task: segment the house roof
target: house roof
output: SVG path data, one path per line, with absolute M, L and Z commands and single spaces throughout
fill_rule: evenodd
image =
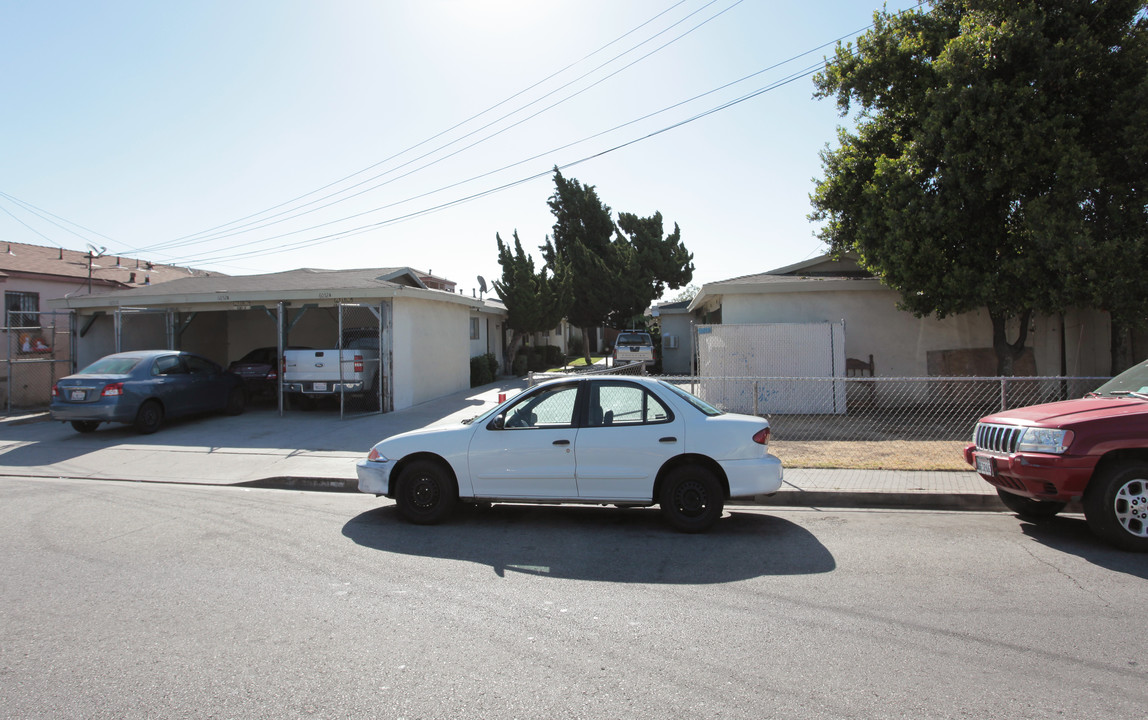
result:
M 849 254 L 840 259 L 835 259 L 826 254 L 802 262 L 757 274 L 742 276 L 703 285 L 702 289 L 689 305 L 688 312 L 703 308 L 713 309 L 721 305 L 722 298 L 728 294 L 765 294 L 777 292 L 805 292 L 870 289 L 884 289 L 884 285 L 870 273 L 858 265 L 856 256 Z
M 31 277 L 69 281 L 88 281 L 90 253 L 59 248 L 4 241 L 0 243 L 0 277 Z M 106 254 L 91 258 L 91 281 L 106 287 L 141 287 L 163 283 L 181 278 L 198 277 L 222 277 L 222 273 L 156 263 L 120 255 Z
M 290 304 L 304 303 L 331 306 L 339 303 L 370 302 L 402 295 L 491 309 L 483 300 L 440 290 L 428 289 L 420 279 L 417 272 L 407 267 L 341 270 L 301 269 L 261 275 L 189 277 L 167 283 L 91 296 L 77 296 L 47 301 L 50 307 L 69 308 L 94 312 L 133 307 L 172 308 L 189 311 L 224 310 L 273 305 L 279 302 Z

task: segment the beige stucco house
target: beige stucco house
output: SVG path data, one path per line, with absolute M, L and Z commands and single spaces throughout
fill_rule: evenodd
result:
M 932 317 L 918 318 L 897 308 L 899 294 L 860 268 L 853 259 L 834 260 L 827 255 L 774 270 L 707 284 L 688 306 L 688 315 L 695 324 L 844 323 L 844 353 L 847 358 L 867 363 L 872 355 L 873 374 L 886 377 L 995 375 L 995 355 L 992 349 L 992 325 L 986 310 L 939 319 Z M 1106 312 L 1075 309 L 1062 315 L 1034 317 L 1027 342 L 1030 351 L 1019 365 L 1017 374 L 1085 376 L 1110 375 L 1109 322 Z M 663 315 L 663 335 L 667 332 Z

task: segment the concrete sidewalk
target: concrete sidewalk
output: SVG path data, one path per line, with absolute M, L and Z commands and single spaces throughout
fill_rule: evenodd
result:
M 253 407 L 241 416 L 210 416 L 172 422 L 153 435 L 143 437 L 127 426 L 105 425 L 90 435 L 77 433 L 67 424 L 48 421 L 44 414 L 0 418 L 0 475 L 267 487 L 272 488 L 342 491 L 356 491 L 355 464 L 380 438 L 425 426 L 460 422 L 494 406 L 500 394 L 514 395 L 526 388 L 523 380 L 511 379 L 464 391 L 394 413 L 340 419 L 337 410 L 293 411 L 280 416 L 274 408 Z M 757 504 L 817 507 L 842 507 L 1003 510 L 994 489 L 973 472 L 929 471 L 837 470 L 786 468 L 783 489 L 773 496 L 755 498 Z

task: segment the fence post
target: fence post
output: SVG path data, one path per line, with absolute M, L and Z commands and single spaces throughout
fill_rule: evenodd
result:
M 1004 377 L 999 378 L 1001 382 L 1000 399 L 1000 409 L 1002 412 L 1008 409 L 1007 406 L 1007 386 L 1008 380 Z
M 758 403 L 759 399 L 759 381 L 755 380 L 753 383 L 753 415 L 758 417 L 759 413 L 759 407 Z

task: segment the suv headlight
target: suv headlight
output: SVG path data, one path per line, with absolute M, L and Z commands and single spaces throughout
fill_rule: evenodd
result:
M 1016 448 L 1018 452 L 1033 452 L 1057 454 L 1064 454 L 1073 440 L 1073 432 L 1068 430 L 1031 427 L 1023 431 Z

